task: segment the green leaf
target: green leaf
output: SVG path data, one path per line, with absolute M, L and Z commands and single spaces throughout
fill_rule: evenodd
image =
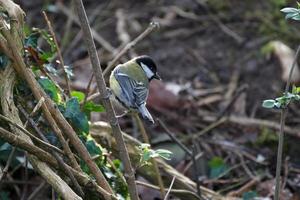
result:
M 280 11 L 284 13 L 292 13 L 299 12 L 299 10 L 295 8 L 291 7 L 287 7 L 280 10 Z
M 91 156 L 102 155 L 102 153 L 101 149 L 98 145 L 94 140 L 90 140 L 86 141 L 85 145 L 87 149 Z
M 291 19 L 298 21 L 300 21 L 300 14 L 298 13 L 297 15 L 292 17 Z
M 272 99 L 268 99 L 270 100 L 264 100 L 262 106 L 265 108 L 273 108 L 275 105 L 276 101 Z
M 80 105 L 77 98 L 73 97 L 68 100 L 66 104 L 66 108 L 64 114 L 64 115 L 81 134 L 83 132 L 88 133 L 89 131 L 89 125 L 88 120 L 86 116 L 80 109 Z
M 69 66 L 65 65 L 64 68 L 65 71 L 69 79 L 70 78 L 74 76 L 74 74 L 71 66 Z
M 158 149 L 154 151 L 162 158 L 166 160 L 171 160 L 171 158 L 172 152 L 168 150 L 164 149 Z
M 51 62 L 54 56 L 55 52 L 51 52 L 51 51 L 48 52 L 40 51 L 40 56 L 39 54 L 40 59 L 46 62 Z
M 71 94 L 72 97 L 76 97 L 77 98 L 79 102 L 83 101 L 85 97 L 85 94 L 83 92 L 77 91 L 72 91 Z
M 286 14 L 285 18 L 288 19 L 295 19 L 293 18 L 299 15 L 299 13 L 289 13 L 287 14 Z
M 40 85 L 44 90 L 50 97 L 53 100 L 57 103 L 59 103 L 61 101 L 61 97 L 57 88 L 53 82 L 49 79 L 46 77 L 40 77 L 38 80 L 38 82 Z
M 151 145 L 147 143 L 143 143 L 138 147 L 141 149 L 149 148 L 150 146 Z
M 45 67 L 48 72 L 56 76 L 58 75 L 57 70 L 53 67 L 54 66 L 50 63 L 42 65 Z
M 92 112 L 104 112 L 105 110 L 105 109 L 102 105 L 98 104 L 93 103 L 95 102 L 90 101 L 88 102 L 86 102 L 83 107 L 83 111 L 88 115 Z
M 152 152 L 150 151 L 144 151 L 142 157 L 142 163 L 145 162 L 146 162 L 151 158 Z
M 49 45 L 51 49 L 51 52 L 56 52 L 57 48 L 53 38 L 52 35 L 49 34 L 46 30 L 40 29 L 36 29 L 46 41 Z
M 254 191 L 251 191 L 243 193 L 242 197 L 243 199 L 244 200 L 251 200 L 255 199 L 256 196 L 257 198 L 257 193 Z
M 295 93 L 298 94 L 300 93 L 300 87 L 296 87 L 296 89 Z
M 32 33 L 28 36 L 25 38 L 24 45 L 26 47 L 31 47 L 35 49 L 37 48 L 37 45 L 38 39 L 40 36 L 41 35 L 37 32 L 34 32 Z
M 210 172 L 210 178 L 216 178 L 220 176 L 222 174 L 227 170 L 227 167 L 224 162 L 222 158 L 218 157 L 216 157 L 212 158 L 209 162 Z
M 5 68 L 7 65 L 9 61 L 8 57 L 4 54 L 0 52 L 0 70 L 6 69 Z

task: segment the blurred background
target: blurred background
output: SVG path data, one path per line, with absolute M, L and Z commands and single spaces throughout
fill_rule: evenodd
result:
M 150 55 L 158 65 L 158 69 L 163 81 L 152 81 L 149 99 L 147 104 L 154 116 L 160 118 L 174 135 L 189 148 L 196 147 L 199 176 L 192 171 L 190 157 L 167 135 L 165 130 L 158 124 L 146 127 L 154 147 L 168 149 L 174 153 L 171 165 L 192 179 L 198 179 L 202 185 L 225 195 L 236 195 L 248 200 L 257 197 L 272 198 L 276 162 L 277 134 L 279 127 L 279 111 L 262 108 L 262 101 L 282 95 L 288 72 L 295 55 L 295 51 L 300 42 L 299 22 L 287 20 L 280 10 L 285 7 L 297 7 L 296 1 L 280 0 L 255 1 L 251 0 L 153 0 L 149 1 L 119 0 L 83 0 L 92 27 L 103 70 L 107 67 L 119 51 L 127 44 L 149 28 L 151 22 L 159 23 L 159 28 L 155 28 L 124 55 L 116 64 L 124 62 L 137 55 Z M 45 10 L 50 18 L 60 46 L 65 63 L 74 73 L 71 86 L 73 90 L 85 92 L 92 74 L 90 62 L 74 10 L 72 1 L 55 1 L 15 0 L 25 12 L 28 27 L 48 28 L 41 11 Z M 284 182 L 283 199 L 300 199 L 300 167 L 299 126 L 300 118 L 299 105 L 292 103 L 287 118 L 286 137 L 284 151 L 283 178 Z M 120 120 L 122 130 L 139 139 L 136 126 L 131 117 L 126 116 Z M 159 199 L 159 193 L 152 190 L 140 187 L 144 200 Z M 297 85 L 300 80 L 300 74 L 297 68 L 293 77 L 293 83 Z M 94 114 L 91 121 L 105 120 L 105 115 Z M 90 95 L 94 92 L 96 82 L 92 81 Z M 56 79 L 60 84 L 64 85 L 63 75 Z M 251 182 L 245 190 L 240 189 Z

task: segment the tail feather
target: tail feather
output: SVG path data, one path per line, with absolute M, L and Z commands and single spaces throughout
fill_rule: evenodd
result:
M 154 124 L 154 121 L 150 113 L 146 107 L 145 104 L 143 104 L 139 106 L 138 109 L 141 114 L 143 118 L 149 121 Z

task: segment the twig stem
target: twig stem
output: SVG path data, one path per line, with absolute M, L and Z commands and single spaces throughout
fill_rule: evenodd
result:
M 63 59 L 60 48 L 59 47 L 57 39 L 55 33 L 53 29 L 53 27 L 45 11 L 42 12 L 44 17 L 46 21 L 50 32 L 53 38 L 57 51 L 59 60 L 60 60 L 60 64 L 62 67 L 63 74 L 66 82 L 67 88 L 67 94 L 70 98 L 71 94 L 71 92 L 70 81 L 68 75 L 65 70 L 64 60 Z
M 155 159 L 151 159 L 151 162 L 154 168 L 157 181 L 160 188 L 161 196 L 163 200 L 165 196 L 165 194 L 164 185 L 162 179 L 159 169 L 158 165 Z M 133 116 L 135 119 L 140 130 L 144 142 L 149 144 L 150 146 L 150 141 L 145 129 L 143 123 L 138 115 L 139 114 L 135 112 L 134 111 Z
M 112 69 L 118 60 L 129 50 L 133 47 L 139 42 L 142 40 L 148 35 L 156 28 L 160 26 L 159 25 L 157 22 L 151 22 L 145 31 L 143 32 L 136 38 L 130 42 L 122 49 L 120 51 L 108 65 L 106 69 L 104 70 L 103 75 L 106 76 Z
M 120 154 L 121 159 L 124 165 L 125 172 L 125 176 L 127 179 L 129 193 L 132 200 L 139 200 L 135 180 L 135 174 L 130 161 L 128 153 L 122 133 L 117 119 L 115 113 L 114 109 L 110 101 L 109 96 L 103 76 L 99 59 L 93 38 L 91 30 L 82 0 L 74 0 L 75 8 L 76 6 L 78 16 L 82 30 L 85 41 L 91 61 L 92 66 L 94 74 L 96 78 L 97 86 L 101 94 L 103 105 L 105 106 L 110 124 L 112 128 L 112 132 L 116 140 Z
M 279 139 L 277 157 L 276 171 L 275 184 L 275 191 L 274 200 L 279 200 L 280 196 L 281 187 L 280 184 L 280 177 L 282 162 L 283 147 L 284 141 L 284 132 L 285 120 L 288 109 L 286 107 L 281 110 L 280 126 Z M 292 74 L 297 62 L 297 59 L 299 55 L 300 51 L 300 47 L 299 45 L 292 65 L 292 66 L 290 70 L 289 76 L 287 81 L 284 93 L 285 95 L 288 93 L 291 81 Z
M 164 200 L 167 200 L 168 198 L 169 193 L 170 193 L 176 178 L 176 176 L 174 176 L 172 180 L 168 190 L 165 196 Z

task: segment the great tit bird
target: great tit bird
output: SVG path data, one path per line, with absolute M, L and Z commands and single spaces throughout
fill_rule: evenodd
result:
M 109 81 L 111 90 L 114 95 L 119 102 L 126 108 L 131 111 L 134 110 L 139 112 L 143 118 L 153 123 L 155 122 L 146 107 L 146 101 L 148 96 L 149 90 L 149 84 L 151 80 L 156 79 L 161 80 L 161 79 L 157 72 L 157 68 L 154 62 L 151 57 L 144 55 L 142 56 L 136 57 L 129 61 L 123 64 L 118 65 L 111 73 Z

